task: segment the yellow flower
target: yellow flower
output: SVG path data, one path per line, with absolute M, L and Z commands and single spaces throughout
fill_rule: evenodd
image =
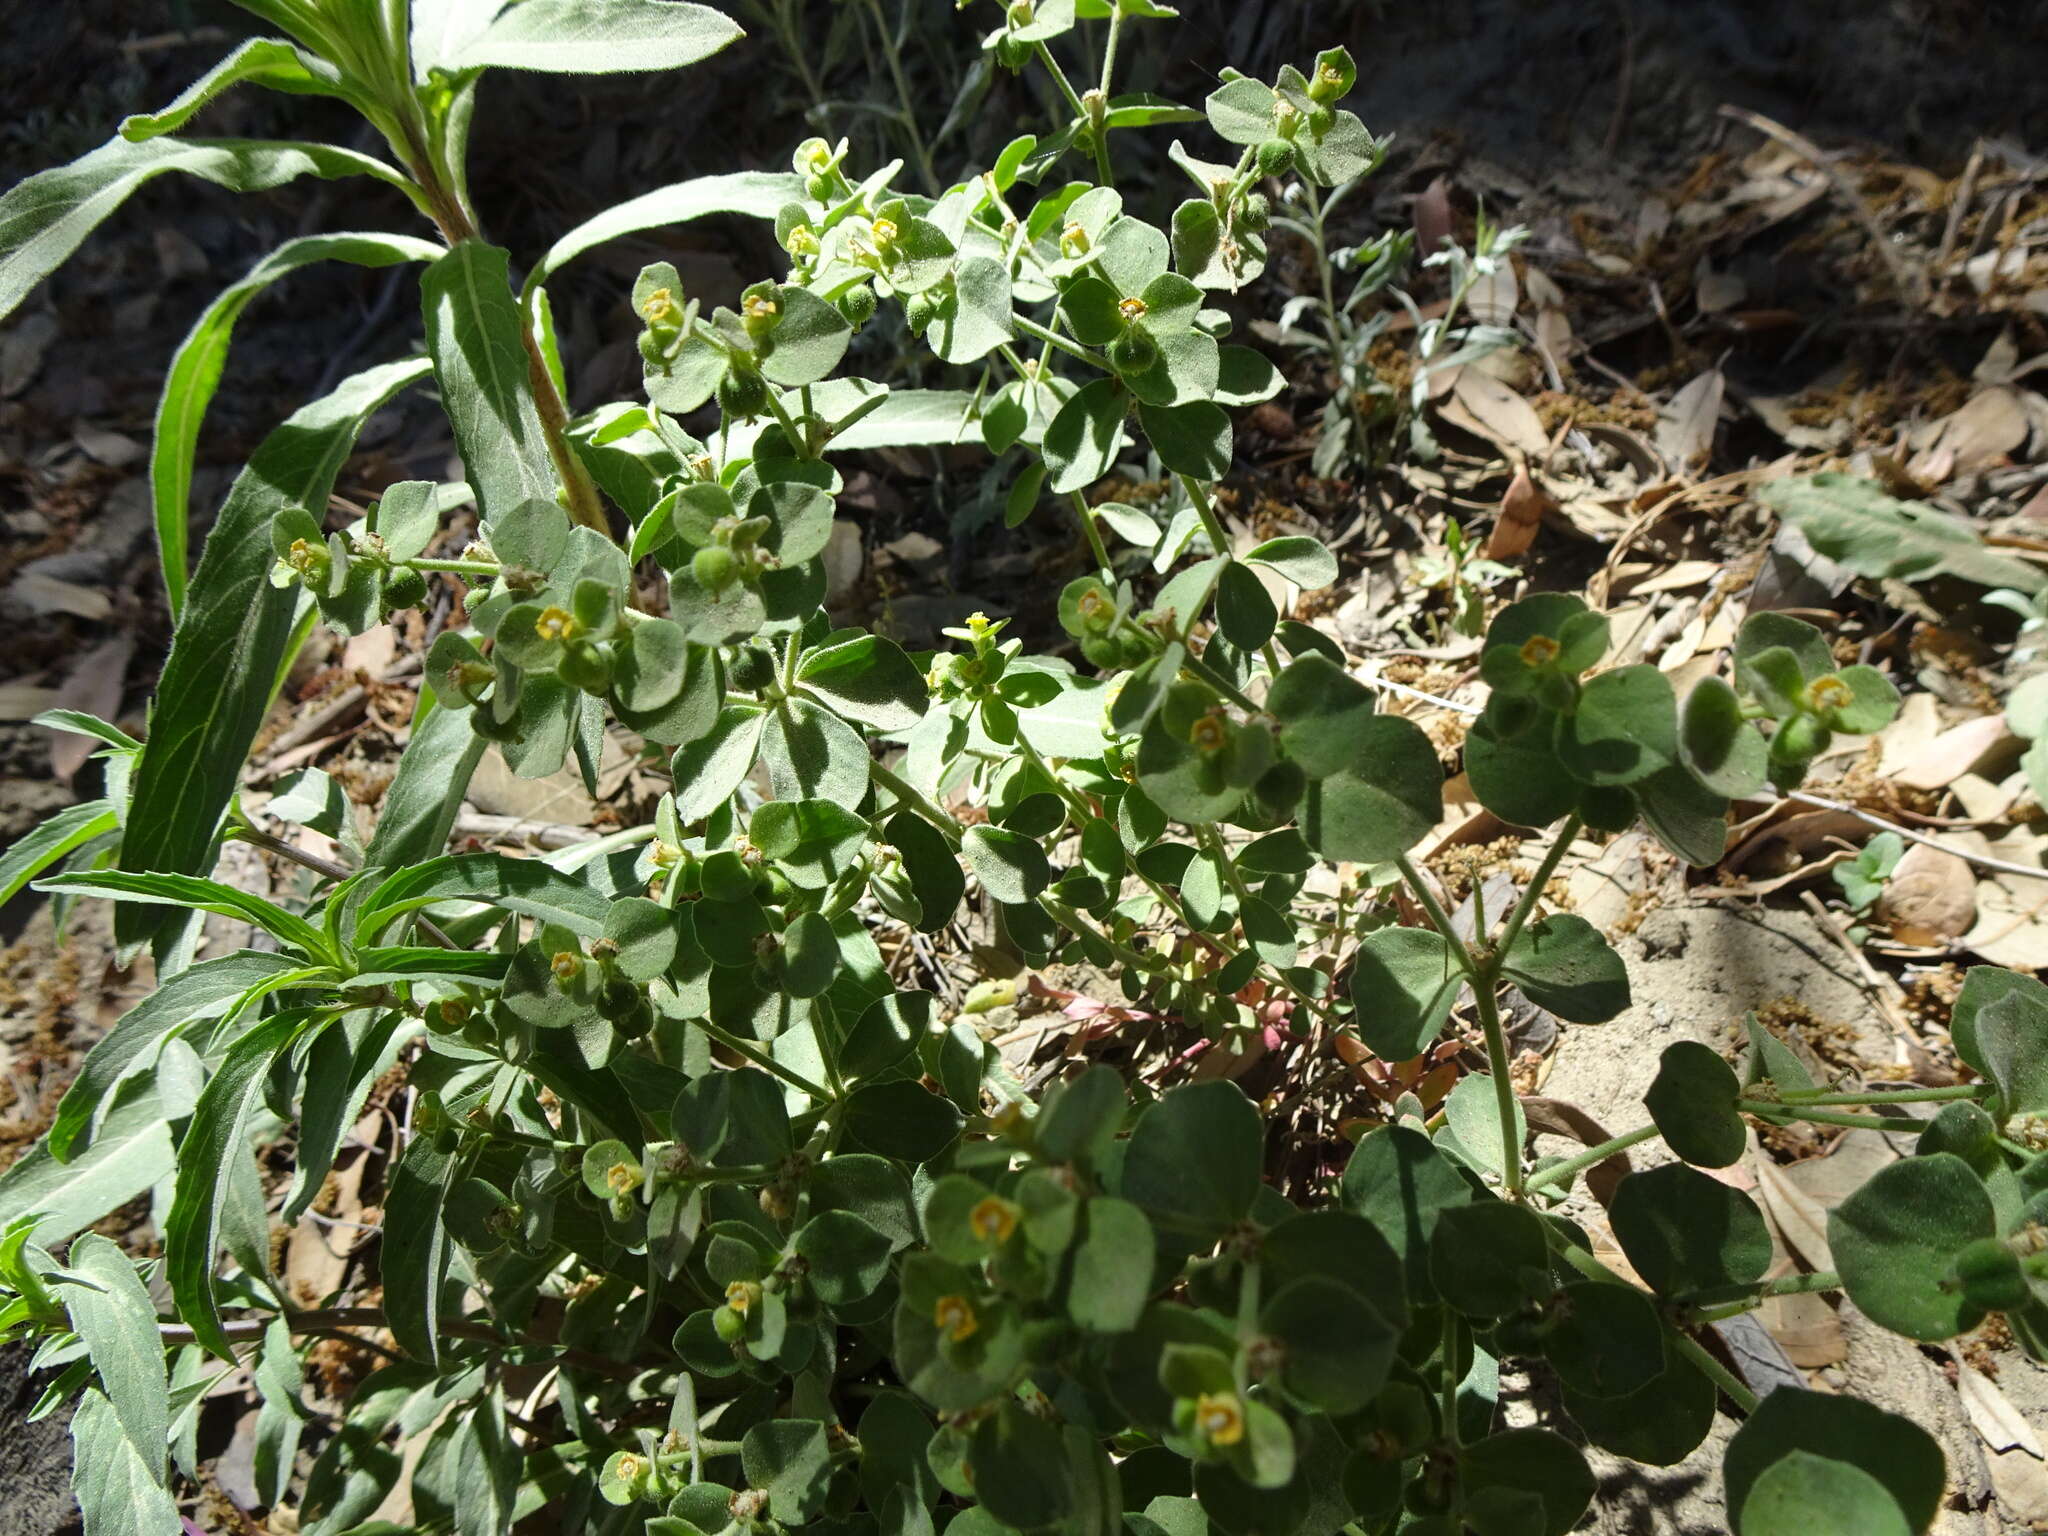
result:
M 1547 665 L 1556 659 L 1560 650 L 1559 643 L 1551 637 L 1539 634 L 1528 638 L 1520 648 L 1520 657 L 1524 664 L 1532 669 Z
M 1199 1395 L 1196 1406 L 1196 1426 L 1208 1443 L 1221 1446 L 1233 1445 L 1242 1440 L 1245 1430 L 1244 1416 L 1241 1403 L 1234 1393 L 1225 1393 Z
M 581 627 L 573 615 L 558 606 L 550 605 L 544 609 L 535 621 L 535 633 L 537 638 L 548 641 L 568 640 L 580 633 Z
M 970 1229 L 978 1240 L 991 1246 L 1006 1242 L 1015 1229 L 1017 1222 L 1017 1208 L 1008 1201 L 993 1195 L 982 1199 L 971 1211 L 969 1217 Z
M 962 1341 L 977 1331 L 979 1323 L 971 1303 L 963 1296 L 952 1294 L 940 1298 L 933 1308 L 933 1322 L 939 1331 L 954 1342 Z
M 1830 712 L 1847 707 L 1854 702 L 1853 689 L 1838 676 L 1831 675 L 1816 679 L 1807 689 L 1808 701 L 1816 712 Z
M 1147 313 L 1148 307 L 1143 298 L 1133 297 L 1126 297 L 1119 302 L 1119 311 L 1127 322 L 1141 317 Z

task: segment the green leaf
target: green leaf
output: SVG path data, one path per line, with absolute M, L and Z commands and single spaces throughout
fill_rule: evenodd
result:
M 1470 1203 L 1475 1197 L 1473 1187 L 1423 1134 L 1402 1126 L 1389 1126 L 1366 1135 L 1348 1161 L 1339 1186 L 1344 1207 L 1370 1221 L 1401 1257 L 1408 1294 L 1417 1300 L 1433 1296 L 1429 1264 L 1431 1238 L 1444 1210 Z
M 1524 1527 L 1533 1536 L 1563 1536 L 1576 1527 L 1591 1503 L 1596 1489 L 1594 1475 L 1582 1452 L 1555 1432 L 1539 1428 L 1520 1428 L 1488 1436 L 1459 1453 L 1462 1485 L 1470 1492 L 1498 1489 L 1521 1490 L 1534 1494 L 1541 1502 L 1542 1524 Z
M 1185 404 L 1163 405 L 1140 403 L 1138 410 L 1140 425 L 1165 469 L 1206 481 L 1217 481 L 1227 476 L 1232 460 L 1232 438 L 1229 417 L 1221 407 L 1209 401 L 1197 399 Z M 1051 436 L 1048 432 L 1047 449 L 1050 456 Z M 1055 483 L 1054 490 L 1070 488 Z
M 1835 678 L 1849 690 L 1850 702 L 1834 706 L 1825 717 L 1835 729 L 1852 734 L 1870 734 L 1881 730 L 1897 716 L 1901 701 L 1898 690 L 1884 674 L 1869 665 L 1851 665 L 1835 673 Z
M 1429 1243 L 1429 1267 L 1436 1293 L 1451 1309 L 1482 1320 L 1502 1317 L 1554 1290 L 1549 1271 L 1550 1251 L 1543 1220 L 1525 1207 L 1498 1200 L 1481 1200 L 1442 1211 Z
M 2001 1119 L 2019 1115 L 2048 1115 L 2048 986 L 2031 977 L 1989 967 L 1973 967 L 1966 975 L 1964 987 L 1952 1013 L 1951 1034 L 1958 1055 L 1998 1089 L 1998 1112 Z
M 906 731 L 923 718 L 928 695 L 923 676 L 896 642 L 874 634 L 863 635 L 807 653 L 798 665 L 797 680 L 842 717 L 884 731 Z
M 927 991 L 893 992 L 870 1003 L 850 1029 L 837 1059 L 842 1075 L 856 1080 L 881 1076 L 908 1058 L 931 1032 L 938 998 Z
M 1681 1163 L 1628 1174 L 1617 1186 L 1609 1207 L 1614 1232 L 1636 1273 L 1659 1295 L 1676 1301 L 1747 1286 L 1762 1278 L 1772 1259 L 1771 1234 L 1757 1205 L 1739 1190 Z
M 560 485 L 531 393 L 527 353 L 521 339 L 523 318 L 508 285 L 508 253 L 478 240 L 466 240 L 428 267 L 421 286 L 427 345 L 446 413 L 487 533 L 518 504 L 532 499 L 553 503 Z M 522 0 L 513 17 L 534 9 L 538 0 Z
M 1502 974 L 1534 1002 L 1571 1023 L 1600 1023 L 1611 1019 L 1631 1005 L 1626 965 L 1595 927 L 1575 914 L 1561 913 L 1525 925 L 1508 948 L 1502 961 Z
M 1746 1125 L 1736 1107 L 1741 1095 L 1741 1085 L 1730 1065 L 1711 1047 L 1696 1041 L 1678 1041 L 1666 1047 L 1660 1057 L 1658 1071 L 1643 1099 L 1658 1130 L 1672 1151 L 1688 1163 L 1703 1167 L 1727 1167 L 1741 1160 L 1747 1144 Z
M 1665 847 L 1695 867 L 1709 867 L 1718 863 L 1728 844 L 1728 800 L 1706 787 L 1682 765 L 1672 765 L 1629 787 L 1645 824 Z
M 772 221 L 782 207 L 802 197 L 802 179 L 790 174 L 749 171 L 699 177 L 664 186 L 607 209 L 557 239 L 527 279 L 528 288 L 545 281 L 570 261 L 601 244 L 628 235 L 665 228 L 709 215 L 732 213 Z
M 1271 595 L 1248 565 L 1233 560 L 1224 566 L 1219 576 L 1216 597 L 1217 622 L 1226 639 L 1243 650 L 1256 650 L 1270 639 L 1279 618 L 1279 611 Z
M 943 303 L 926 336 L 937 356 L 952 364 L 970 364 L 1013 338 L 1010 273 L 1006 266 L 986 256 L 972 255 L 962 260 L 955 270 L 953 294 Z
M 834 799 L 847 806 L 858 806 L 868 794 L 871 759 L 866 743 L 855 730 L 833 714 L 802 698 L 782 700 L 768 713 L 760 737 L 761 756 L 767 765 L 774 797 L 782 799 Z
M 196 1341 L 228 1361 L 234 1358 L 215 1303 L 214 1272 L 222 1221 L 230 1189 L 234 1161 L 247 1157 L 247 1128 L 257 1093 L 274 1063 L 327 1016 L 314 1010 L 287 1010 L 270 1017 L 236 1041 L 202 1091 L 177 1153 L 175 1187 L 164 1231 L 165 1274 L 180 1315 L 193 1330 Z
M 679 0 L 520 0 L 461 50 L 455 62 L 458 68 L 497 67 L 552 73 L 584 74 L 670 70 L 698 62 L 743 37 L 742 29 L 717 10 Z
M 1259 1315 L 1259 1331 L 1286 1346 L 1279 1381 L 1289 1396 L 1322 1412 L 1341 1414 L 1357 1411 L 1379 1394 L 1393 1362 L 1399 1338 L 1397 1327 L 1351 1286 L 1327 1275 L 1309 1274 L 1281 1286 L 1265 1303 Z
M 408 261 L 434 262 L 444 249 L 425 240 L 394 234 L 367 233 L 308 236 L 289 241 L 259 261 L 242 279 L 222 291 L 201 315 L 173 355 L 157 407 L 150 465 L 152 500 L 160 558 L 171 614 L 175 620 L 182 611 L 188 579 L 187 530 L 191 484 L 200 429 L 223 372 L 235 326 L 247 304 L 273 283 L 299 268 L 331 259 L 377 269 Z M 239 51 L 243 54 L 266 44 L 257 39 Z
M 1758 792 L 1767 780 L 1767 747 L 1760 733 L 1743 717 L 1740 702 L 1733 689 L 1718 677 L 1704 677 L 1687 696 L 1682 710 L 1678 742 L 1682 762 L 1707 789 L 1735 800 Z
M 464 711 L 437 705 L 416 722 L 395 776 L 384 795 L 376 827 L 365 853 L 366 866 L 397 866 L 434 858 L 446 848 L 455 818 L 489 742 L 473 731 Z
M 37 1232 L 43 1241 L 54 1243 L 88 1226 L 157 1184 L 176 1161 L 167 1119 L 189 1112 L 190 1102 L 166 1103 L 154 1082 L 140 1074 L 116 1085 L 89 1148 L 60 1164 L 45 1145 L 34 1146 L 0 1174 L 0 1229 L 31 1213 L 37 1217 Z
M 0 852 L 0 904 L 10 901 L 43 871 L 91 841 L 119 829 L 119 817 L 107 800 L 96 800 L 69 807 L 54 814 Z
M 183 172 L 240 193 L 270 190 L 306 174 L 328 179 L 368 174 L 411 193 L 411 184 L 389 165 L 364 154 L 328 145 L 280 141 L 146 139 L 138 142 L 118 137 L 71 163 L 27 177 L 0 197 L 0 320 L 12 313 L 41 280 L 62 263 L 93 230 L 143 184 L 166 172 Z
M 1442 769 L 1428 736 L 1415 723 L 1399 716 L 1376 716 L 1359 727 L 1356 766 L 1309 784 L 1300 826 L 1309 844 L 1327 859 L 1363 863 L 1390 861 L 1428 836 L 1442 816 Z
M 1472 727 L 1465 742 L 1465 768 L 1473 792 L 1486 809 L 1518 827 L 1544 828 L 1576 809 L 1582 786 L 1559 763 L 1551 745 L 1551 730 L 1543 718 L 1518 735 L 1505 735 L 1494 722 L 1483 716 Z
M 85 1282 L 63 1286 L 60 1294 L 128 1440 L 154 1480 L 162 1482 L 169 1434 L 168 1385 L 155 1305 L 127 1255 L 110 1239 L 87 1232 L 72 1245 L 67 1267 Z
M 1449 943 L 1433 929 L 1390 927 L 1366 935 L 1354 959 L 1350 983 L 1356 1032 L 1369 1049 L 1388 1062 L 1404 1062 L 1422 1053 L 1441 1032 L 1466 977 Z
M 357 942 L 372 942 L 403 915 L 440 901 L 475 901 L 562 926 L 583 937 L 600 937 L 610 904 L 600 892 L 543 862 L 492 853 L 447 855 L 412 866 L 389 877 L 364 899 L 357 916 Z
M 1305 591 L 1320 590 L 1334 585 L 1340 573 L 1335 556 L 1318 540 L 1304 536 L 1284 536 L 1265 541 L 1245 553 L 1241 558 L 1248 563 L 1262 565 L 1274 571 Z
M 252 37 L 187 87 L 172 103 L 160 112 L 132 115 L 122 120 L 119 131 L 122 138 L 137 143 L 179 130 L 222 92 L 245 81 L 290 94 L 322 95 L 355 100 L 358 96 L 334 65 L 284 40 Z
M 296 946 L 315 963 L 331 960 L 326 936 L 307 921 L 256 895 L 212 881 L 188 876 L 103 870 L 57 874 L 37 882 L 37 889 L 73 891 L 122 901 L 200 910 L 233 917 L 261 928 L 282 942 Z
M 1045 430 L 1042 455 L 1050 473 L 1049 488 L 1058 495 L 1084 489 L 1110 472 L 1124 439 L 1123 429 L 1127 400 L 1118 382 L 1112 378 L 1099 378 L 1080 388 L 1063 404 Z
M 1266 697 L 1267 710 L 1282 722 L 1278 738 L 1285 754 L 1313 778 L 1324 778 L 1357 764 L 1374 741 L 1376 702 L 1369 689 L 1345 672 L 1341 665 L 1316 652 L 1297 656 L 1275 679 Z
M 688 744 L 675 754 L 672 771 L 676 790 L 676 818 L 685 828 L 701 821 L 725 804 L 754 767 L 767 714 L 760 707 L 746 704 L 729 704 L 721 711 L 717 723 L 708 734 Z
M 1052 880 L 1052 868 L 1038 840 L 984 823 L 968 829 L 962 839 L 961 852 L 971 872 L 993 899 L 1012 905 L 1033 901 Z
M 1583 685 L 1574 712 L 1560 717 L 1556 746 L 1560 761 L 1584 782 L 1600 785 L 1630 785 L 1672 765 L 1678 757 L 1677 702 L 1670 679 L 1654 666 L 1639 663 L 1596 675 Z
M 813 1292 L 828 1306 L 840 1306 L 871 1295 L 887 1276 L 893 1247 L 890 1238 L 857 1214 L 838 1209 L 815 1215 L 793 1234 L 792 1243 L 795 1251 L 809 1262 L 808 1278 Z
M 1714 1424 L 1718 1394 L 1715 1385 L 1686 1358 L 1674 1352 L 1667 1359 L 1665 1370 L 1639 1391 L 1615 1399 L 1566 1390 L 1562 1393 L 1564 1408 L 1590 1442 L 1616 1454 L 1653 1466 L 1672 1466 L 1685 1459 L 1706 1439 Z
M 1986 587 L 2009 588 L 2030 594 L 2048 587 L 2048 575 L 2028 562 L 1989 549 L 1972 525 L 1926 506 L 1892 498 L 1876 481 L 1832 472 L 1769 482 L 1759 489 L 1759 499 L 1802 532 L 1816 551 L 1862 577 L 1922 580 L 1948 575 Z
M 1883 1484 L 1905 1517 L 1905 1529 L 1922 1532 L 1934 1521 L 1947 1487 L 1947 1471 L 1940 1446 L 1924 1429 L 1909 1420 L 1850 1396 L 1781 1387 L 1766 1395 L 1730 1441 L 1724 1456 L 1725 1506 L 1745 1522 L 1752 1492 L 1771 1465 L 1796 1452 L 1859 1468 Z M 1745 1536 L 1760 1536 L 1738 1523 Z M 1848 1536 L 1851 1527 L 1833 1527 Z
M 1503 1140 L 1498 1095 L 1492 1077 L 1475 1074 L 1460 1078 L 1444 1101 L 1445 1126 L 1438 1134 L 1438 1144 L 1448 1148 L 1476 1171 L 1500 1179 L 1511 1160 L 1519 1160 L 1527 1140 L 1525 1115 L 1518 1096 L 1512 1099 L 1515 1126 L 1511 1138 Z
M 450 1234 L 442 1213 L 457 1165 L 456 1155 L 439 1151 L 434 1136 L 419 1134 L 405 1146 L 386 1192 L 379 1257 L 379 1275 L 383 1288 L 387 1326 L 401 1349 L 428 1366 L 438 1365 L 440 1289 L 450 1261 Z
M 1079 1328 L 1105 1334 L 1125 1333 L 1137 1326 L 1152 1288 L 1155 1244 L 1151 1227 L 1140 1207 L 1120 1199 L 1099 1196 L 1085 1202 L 1082 1233 L 1074 1248 L 1067 1303 L 1068 1315 Z
M 231 489 L 207 541 L 158 686 L 156 715 L 137 767 L 121 853 L 122 869 L 199 875 L 212 870 L 215 826 L 234 789 L 276 687 L 298 605 L 294 594 L 271 587 L 270 524 L 286 506 L 325 506 L 335 477 L 367 419 L 395 394 L 426 374 L 427 363 L 411 359 L 358 373 L 328 395 L 303 407 L 265 439 Z M 117 934 L 129 943 L 147 937 L 160 923 L 158 915 L 127 910 L 117 914 Z
M 941 1154 L 957 1137 L 964 1118 L 947 1098 L 929 1091 L 915 1080 L 899 1079 L 869 1084 L 855 1089 L 845 1100 L 844 1126 L 847 1134 L 861 1149 L 909 1163 L 923 1163 Z
M 1609 1398 L 1623 1396 L 1644 1388 L 1666 1369 L 1666 1325 L 1653 1299 L 1632 1285 L 1602 1280 L 1580 1280 L 1561 1287 L 1554 1302 L 1544 1345 L 1545 1353 L 1561 1381 L 1574 1391 Z
M 1234 1083 L 1212 1082 L 1172 1088 L 1136 1122 L 1125 1153 L 1120 1194 L 1144 1210 L 1169 1238 L 1186 1245 L 1205 1246 L 1246 1215 L 1259 1191 L 1263 1129 L 1257 1112 Z
M 81 1512 L 86 1536 L 160 1536 L 183 1529 L 177 1503 L 151 1473 L 151 1468 L 135 1448 L 112 1405 L 98 1390 L 88 1388 L 81 1396 L 71 1422 L 74 1451 L 71 1487 Z
M 1828 1241 L 1849 1297 L 1870 1319 L 1886 1329 L 1925 1342 L 1942 1342 L 1975 1326 L 1987 1311 L 1956 1282 L 1956 1258 L 1978 1239 L 1997 1236 L 1997 1222 L 1990 1194 L 1970 1164 L 1951 1152 L 1900 1160 L 1883 1168 L 1828 1214 Z
M 1915 1536 L 1890 1492 L 1876 1477 L 1851 1464 L 1795 1450 L 1770 1464 L 1757 1478 L 1737 1517 L 1736 1528 L 1742 1536 Z
M 772 344 L 762 358 L 762 373 L 771 383 L 790 388 L 811 385 L 823 379 L 842 360 L 852 336 L 852 327 L 836 307 L 803 288 L 785 284 L 777 289 L 780 320 L 772 332 Z

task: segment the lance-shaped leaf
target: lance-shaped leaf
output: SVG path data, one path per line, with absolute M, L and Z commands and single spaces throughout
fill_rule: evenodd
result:
M 232 1160 L 245 1155 L 247 1126 L 257 1093 L 273 1065 L 323 1015 L 313 1010 L 290 1010 L 274 1016 L 238 1039 L 202 1092 L 177 1154 L 175 1189 L 165 1227 L 166 1274 L 180 1314 L 192 1328 L 197 1341 L 225 1359 L 234 1358 L 214 1301 L 214 1266 L 224 1207 L 229 1199 Z
M 249 302 L 273 283 L 301 267 L 333 259 L 376 269 L 407 261 L 434 261 L 443 248 L 424 240 L 390 233 L 313 235 L 291 241 L 264 257 L 239 281 L 222 291 L 202 314 L 173 356 L 157 408 L 150 471 L 154 516 L 165 583 L 173 618 L 181 614 L 188 578 L 187 529 L 189 495 L 200 426 L 220 380 L 236 323 Z
M 384 801 L 364 859 L 368 866 L 403 866 L 435 857 L 445 849 L 453 824 L 476 768 L 489 743 L 472 730 L 466 711 L 437 705 L 416 722 Z
M 46 869 L 98 837 L 119 829 L 118 813 L 103 799 L 69 807 L 48 818 L 0 853 L 0 905 L 10 900 Z
M 502 249 L 471 239 L 445 254 L 424 275 L 422 289 L 427 345 L 446 411 L 486 528 L 527 499 L 554 502 L 559 484 L 532 395 L 528 356 L 521 338 L 522 313 L 508 285 L 508 255 Z
M 181 140 L 165 137 L 134 142 L 117 137 L 72 163 L 30 176 L 0 196 L 0 320 L 12 312 L 38 283 L 65 260 L 89 234 L 140 186 L 160 175 L 177 170 L 238 192 L 267 191 L 306 174 L 331 179 L 354 175 L 372 175 L 416 196 L 416 189 L 386 162 L 335 146 L 287 141 Z
M 401 389 L 426 375 L 425 361 L 406 360 L 365 371 L 299 411 L 266 438 L 232 488 L 205 548 L 159 684 L 157 713 L 138 764 L 121 856 L 123 869 L 199 874 L 211 869 L 214 833 L 280 677 L 298 601 L 293 593 L 270 586 L 269 525 L 286 506 L 324 506 L 336 475 L 368 417 Z M 160 912 L 123 905 L 115 925 L 122 942 L 145 940 L 163 921 Z
M 696 63 L 744 36 L 740 27 L 717 10 L 679 0 L 522 0 L 466 45 L 456 58 L 460 67 L 500 67 L 543 72 L 582 74 L 669 70 Z
M 79 1279 L 59 1292 L 132 1446 L 154 1478 L 162 1480 L 169 1434 L 169 1403 L 163 1348 L 158 1335 L 155 1306 L 132 1261 L 111 1239 L 89 1232 L 75 1241 L 69 1256 L 70 1272 Z
M 132 115 L 119 124 L 121 137 L 137 143 L 179 130 L 220 93 L 243 81 L 290 94 L 322 95 L 357 101 L 360 95 L 333 64 L 282 39 L 250 38 L 184 90 L 175 100 L 160 112 Z
M 605 210 L 557 239 L 526 280 L 529 291 L 585 251 L 622 236 L 663 228 L 713 214 L 734 213 L 772 221 L 782 207 L 801 198 L 802 180 L 791 174 L 748 171 L 700 177 L 656 189 Z

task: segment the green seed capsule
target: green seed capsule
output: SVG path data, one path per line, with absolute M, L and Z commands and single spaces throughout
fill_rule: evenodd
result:
M 1255 152 L 1258 171 L 1262 175 L 1271 176 L 1280 175 L 1292 164 L 1294 157 L 1294 146 L 1288 139 L 1275 137 L 1262 142 Z
M 691 568 L 693 577 L 699 586 L 714 594 L 723 593 L 739 576 L 738 560 L 728 547 L 713 545 L 698 550 L 693 554 Z
M 1976 1305 L 1990 1310 L 2005 1311 L 2025 1305 L 2031 1294 L 2020 1260 L 2004 1243 L 1994 1238 L 1982 1238 L 1966 1246 L 1955 1258 L 1955 1272 L 1964 1296 Z
M 427 582 L 424 574 L 408 567 L 393 571 L 384 582 L 380 595 L 380 609 L 387 619 L 392 613 L 418 606 L 427 597 Z
M 1110 346 L 1109 359 L 1120 374 L 1143 373 L 1157 362 L 1159 355 L 1158 345 L 1146 329 L 1138 325 L 1131 325 Z
M 768 386 L 759 372 L 751 368 L 734 367 L 723 376 L 717 388 L 717 398 L 722 411 L 731 419 L 750 420 L 768 410 Z

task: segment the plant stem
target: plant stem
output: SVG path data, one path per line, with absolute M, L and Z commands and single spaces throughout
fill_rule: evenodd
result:
M 834 1096 L 829 1089 L 794 1071 L 722 1027 L 700 1018 L 690 1021 L 710 1038 L 824 1103 L 834 1102 Z
M 1590 1147 L 1558 1163 L 1535 1171 L 1524 1181 L 1524 1188 L 1528 1190 L 1560 1183 L 1567 1187 L 1579 1173 L 1602 1162 L 1614 1155 L 1659 1135 L 1657 1125 L 1649 1124 Z
M 502 573 L 503 567 L 490 562 L 450 559 L 414 558 L 401 563 L 421 572 L 440 572 L 468 576 L 472 575 L 493 578 Z
M 1503 954 L 1515 940 L 1540 899 L 1545 888 L 1582 825 L 1581 818 L 1575 812 L 1564 820 L 1552 845 L 1546 852 L 1529 884 L 1512 911 L 1496 948 Z M 1475 936 L 1483 943 L 1486 937 L 1482 929 Z
M 1468 948 L 1458 936 L 1450 916 L 1420 870 L 1404 851 L 1394 860 L 1406 883 L 1419 902 L 1432 925 L 1450 946 L 1461 967 L 1470 979 L 1477 981 L 1478 968 Z
M 1227 559 L 1232 557 L 1231 540 L 1214 512 L 1209 499 L 1195 478 L 1181 473 L 1178 478 L 1196 510 L 1214 553 Z
M 1758 1405 L 1758 1397 L 1750 1388 L 1725 1367 L 1696 1340 L 1682 1330 L 1673 1330 L 1670 1339 L 1672 1346 L 1704 1375 L 1746 1415 L 1755 1411 Z
M 1113 567 L 1096 522 L 1094 511 L 1081 491 L 1077 490 L 1070 493 L 1071 501 L 1088 543 L 1092 556 L 1105 580 L 1113 582 L 1115 578 Z
M 1183 644 L 1182 668 L 1198 677 L 1249 714 L 1255 715 L 1261 712 L 1260 707 L 1219 671 L 1197 656 Z
M 1987 1095 L 1990 1085 L 1978 1083 L 1948 1087 L 1911 1089 L 1895 1092 L 1827 1092 L 1819 1090 L 1781 1090 L 1781 1099 L 1784 1107 L 1870 1105 L 1894 1103 L 1941 1102 L 1982 1098 Z
M 1444 1437 L 1454 1448 L 1462 1442 L 1457 1417 L 1457 1396 L 1460 1380 L 1457 1368 L 1457 1359 L 1461 1349 L 1462 1320 L 1454 1310 L 1446 1306 L 1444 1313 L 1442 1343 L 1442 1412 Z
M 1015 328 L 1105 373 L 1112 372 L 1108 364 L 1080 345 L 1022 314 L 1013 314 L 1012 318 Z
M 1520 1200 L 1524 1195 L 1522 1128 L 1514 1086 L 1510 1074 L 1504 1030 L 1499 1016 L 1493 971 L 1489 966 L 1474 983 L 1474 995 L 1484 1038 L 1494 1090 L 1502 1144 L 1504 1195 L 1511 1200 Z
M 1809 1110 L 1798 1104 L 1780 1102 L 1771 1103 L 1743 1100 L 1737 1103 L 1738 1111 L 1767 1118 L 1784 1115 L 1818 1125 L 1898 1132 L 1921 1128 L 1918 1122 L 1900 1118 L 1874 1115 L 1851 1115 Z
M 902 118 L 928 192 L 937 197 L 942 188 L 918 124 L 913 99 L 902 70 L 896 39 L 891 34 L 880 8 L 879 0 L 867 0 L 866 6 L 880 36 L 883 52 L 896 92 Z
M 903 806 L 913 811 L 934 826 L 956 849 L 962 841 L 962 830 L 957 821 L 947 815 L 923 794 L 891 770 L 877 762 L 870 766 L 874 780 L 895 795 Z

